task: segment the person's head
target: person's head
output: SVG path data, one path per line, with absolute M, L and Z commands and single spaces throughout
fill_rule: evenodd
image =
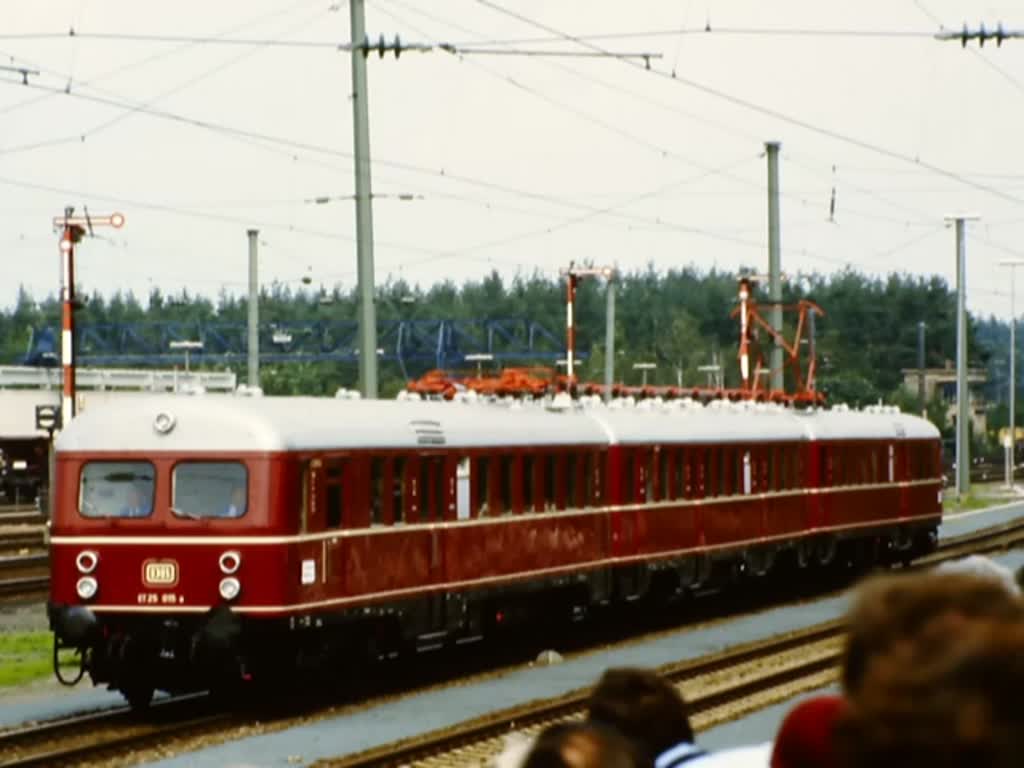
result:
M 892 646 L 869 667 L 856 698 L 840 719 L 835 730 L 836 744 L 851 768 L 1017 768 L 1024 754 L 1024 708 L 1020 703 L 1024 682 L 1024 626 L 991 619 L 948 614 L 932 622 L 927 629 L 908 641 Z
M 145 491 L 140 486 L 138 483 L 133 483 L 128 487 L 127 498 L 128 506 L 132 508 L 141 507 L 146 497 Z
M 971 555 L 966 557 L 948 561 L 939 565 L 936 570 L 941 573 L 967 573 L 990 579 L 1002 585 L 1008 592 L 1017 597 L 1021 596 L 1021 589 L 1015 578 L 1012 570 L 983 555 Z
M 947 615 L 955 615 L 970 618 L 987 618 L 1007 622 L 1024 622 L 1024 602 L 1010 594 L 1002 583 L 989 577 L 968 573 L 947 573 L 931 571 L 923 573 L 887 575 L 870 579 L 861 586 L 847 617 L 847 635 L 842 672 L 843 687 L 848 696 L 857 694 L 873 660 L 887 652 L 893 645 L 906 641 L 933 621 Z
M 521 768 L 638 768 L 645 763 L 632 744 L 622 735 L 613 729 L 600 724 L 585 722 L 581 723 L 561 723 L 549 727 L 539 735 Z
M 834 727 L 847 704 L 841 696 L 821 695 L 803 701 L 790 710 L 780 727 L 774 743 L 770 764 L 770 768 L 831 768 L 839 764 L 834 737 Z
M 232 489 L 231 500 L 231 504 L 241 510 L 245 505 L 246 495 L 244 486 L 240 485 L 235 485 Z
M 650 670 L 635 668 L 613 668 L 605 671 L 590 695 L 588 702 L 588 721 L 609 725 L 635 743 L 644 753 L 648 761 L 652 762 L 657 755 L 682 742 L 692 742 L 694 737 L 684 700 L 676 688 Z

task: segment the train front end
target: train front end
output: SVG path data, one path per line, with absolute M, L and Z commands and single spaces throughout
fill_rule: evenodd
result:
M 81 668 L 74 676 L 54 665 L 57 676 L 68 683 L 87 674 L 93 682 L 121 691 L 134 707 L 146 706 L 156 689 L 174 693 L 231 685 L 247 678 L 247 644 L 254 640 L 246 631 L 246 608 L 281 604 L 274 575 L 281 571 L 282 548 L 273 546 L 271 507 L 279 489 L 271 455 L 257 451 L 240 451 L 230 445 L 231 425 L 218 424 L 198 398 L 164 398 L 83 413 L 63 431 L 57 443 L 56 495 L 51 534 L 51 592 L 48 612 L 57 648 L 75 648 L 79 653 Z

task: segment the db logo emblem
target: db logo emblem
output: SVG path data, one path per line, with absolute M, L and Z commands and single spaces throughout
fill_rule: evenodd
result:
M 143 582 L 146 586 L 157 587 L 172 587 L 178 584 L 178 563 L 173 560 L 148 560 L 143 563 Z

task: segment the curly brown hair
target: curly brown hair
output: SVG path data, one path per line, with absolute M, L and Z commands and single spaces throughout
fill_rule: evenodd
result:
M 1010 593 L 997 581 L 970 573 L 929 571 L 922 573 L 887 574 L 867 580 L 859 589 L 847 617 L 847 634 L 842 673 L 842 681 L 845 693 L 850 696 L 856 696 L 874 658 L 888 652 L 891 647 L 912 637 L 934 619 L 951 614 L 969 618 L 983 618 L 1006 622 L 1024 622 L 1024 602 Z
M 869 665 L 855 698 L 838 724 L 834 736 L 852 768 L 1017 768 L 1024 755 L 1024 708 L 1020 702 L 1024 684 L 1024 624 L 950 614 L 935 618 L 916 636 L 897 642 Z

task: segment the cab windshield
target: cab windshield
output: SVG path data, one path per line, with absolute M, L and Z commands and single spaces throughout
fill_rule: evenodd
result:
M 146 518 L 152 515 L 155 474 L 154 466 L 147 462 L 104 462 L 88 462 L 83 468 L 80 480 L 79 507 L 80 514 L 85 517 L 105 517 Z
M 240 518 L 247 512 L 247 470 L 243 464 L 236 462 L 184 462 L 176 465 L 173 471 L 172 486 L 172 512 L 178 517 L 194 519 L 221 518 Z

